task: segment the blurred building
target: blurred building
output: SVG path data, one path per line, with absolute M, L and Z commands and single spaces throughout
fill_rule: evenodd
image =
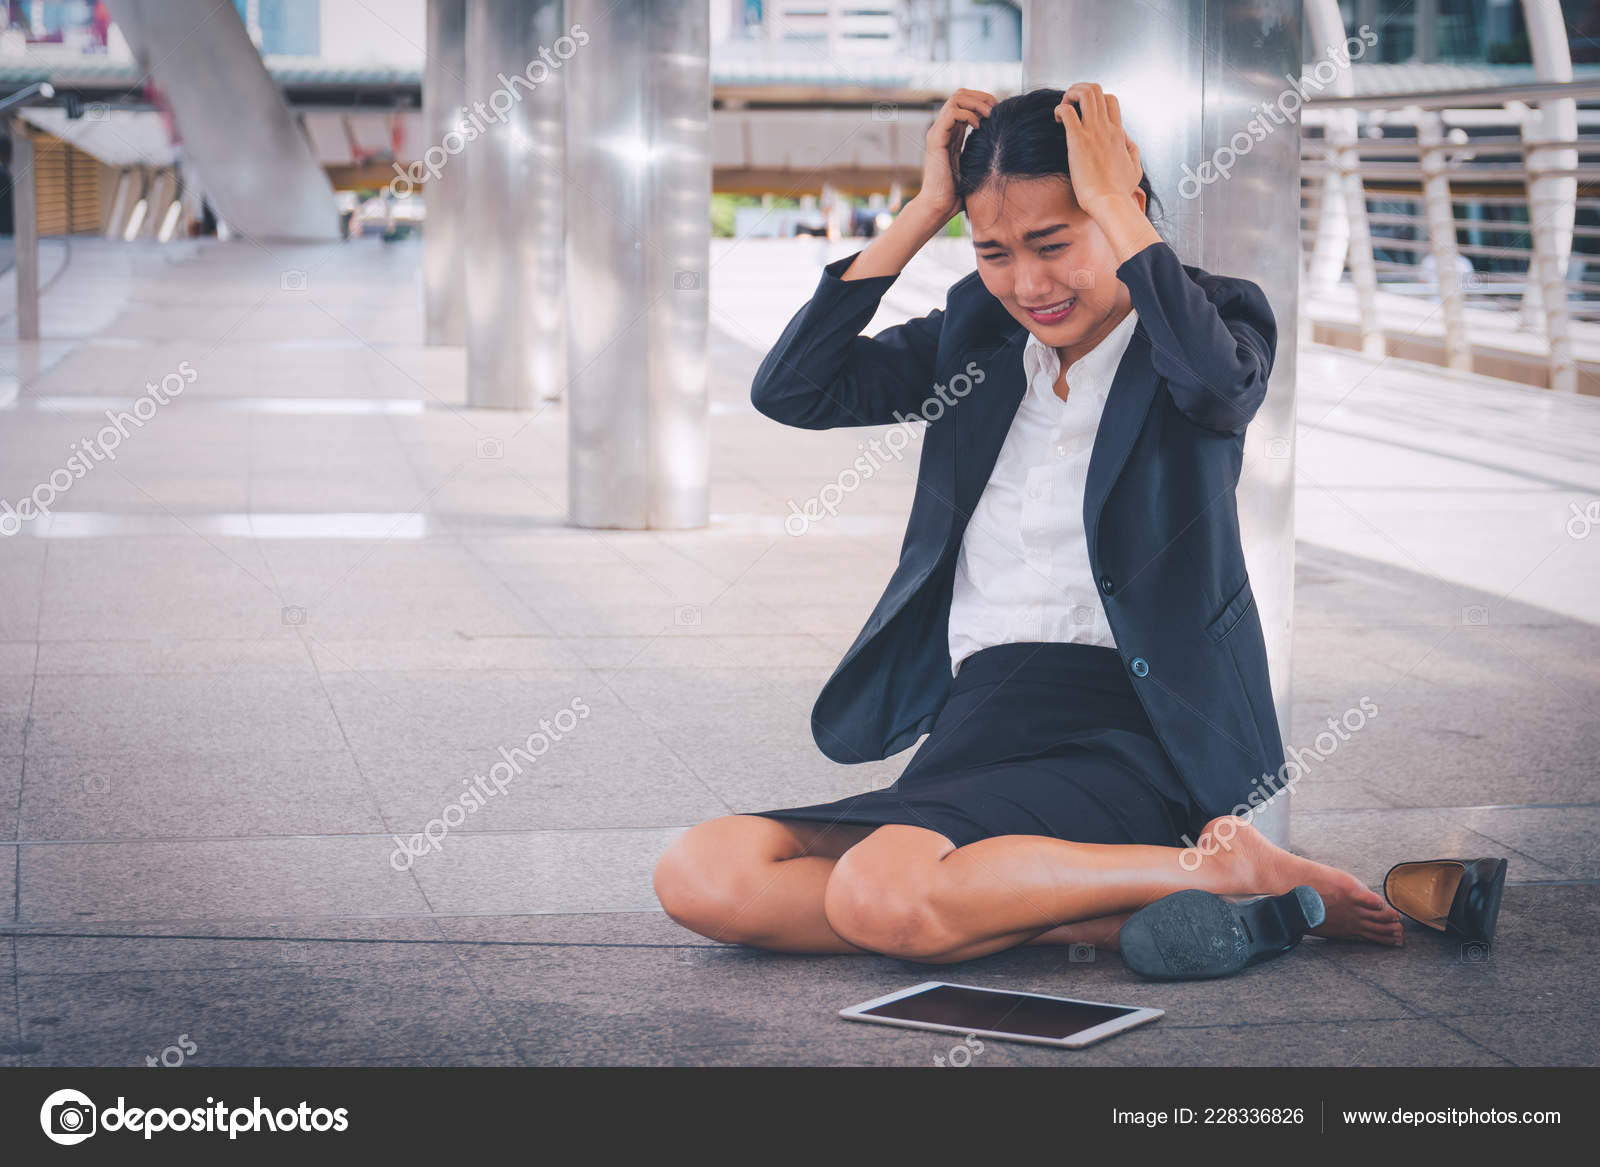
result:
M 234 0 L 234 4 L 252 40 L 264 55 L 320 56 L 321 43 L 322 0 Z
M 901 56 L 925 60 L 1021 60 L 1021 13 L 1017 4 L 999 0 L 813 0 L 712 0 L 713 52 L 728 56 L 803 59 L 821 54 L 840 59 Z

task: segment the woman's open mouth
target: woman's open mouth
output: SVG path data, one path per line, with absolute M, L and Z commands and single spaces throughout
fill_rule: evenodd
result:
M 1063 321 L 1071 312 L 1076 302 L 1077 296 L 1056 304 L 1047 306 L 1038 309 L 1030 308 L 1025 308 L 1029 315 L 1037 322 L 1044 325 L 1051 325 Z

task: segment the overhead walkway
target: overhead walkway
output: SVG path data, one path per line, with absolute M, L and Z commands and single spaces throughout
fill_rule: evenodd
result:
M 176 122 L 191 168 L 217 212 L 242 234 L 263 239 L 333 240 L 338 237 L 338 218 L 331 185 L 279 89 L 269 75 L 234 6 L 205 0 L 108 0 L 113 17 L 136 52 L 142 70 L 160 86 Z

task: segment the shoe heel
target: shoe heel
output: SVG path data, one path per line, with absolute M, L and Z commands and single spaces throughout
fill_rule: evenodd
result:
M 1318 893 L 1311 886 L 1303 885 L 1270 900 L 1271 911 L 1263 913 L 1258 922 L 1264 934 L 1256 938 L 1267 951 L 1283 952 L 1296 946 L 1304 933 L 1320 925 L 1326 918 L 1325 907 Z
M 1326 908 L 1318 892 L 1308 885 L 1302 885 L 1295 888 L 1292 894 L 1296 897 L 1304 923 L 1302 931 L 1308 931 L 1322 925 L 1326 919 Z

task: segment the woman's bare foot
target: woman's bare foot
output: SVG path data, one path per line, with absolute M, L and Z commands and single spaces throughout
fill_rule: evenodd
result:
M 1296 855 L 1272 844 L 1254 826 L 1235 816 L 1222 816 L 1208 823 L 1196 843 L 1204 863 L 1219 859 L 1238 866 L 1238 894 L 1282 894 L 1301 884 L 1315 888 L 1327 909 L 1324 923 L 1311 931 L 1312 935 L 1401 946 L 1402 931 L 1399 913 L 1351 873 Z

